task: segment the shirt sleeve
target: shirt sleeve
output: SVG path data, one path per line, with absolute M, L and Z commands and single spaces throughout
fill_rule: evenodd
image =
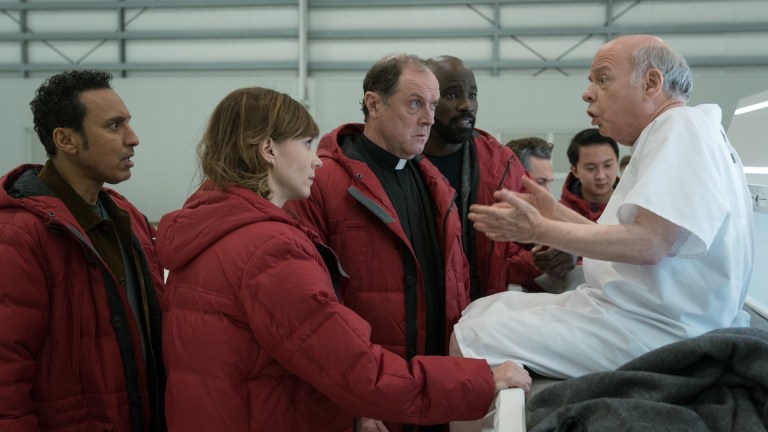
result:
M 634 184 L 627 193 L 617 215 L 620 223 L 630 224 L 635 221 L 638 207 L 642 207 L 680 227 L 685 231 L 672 252 L 682 256 L 694 256 L 706 253 L 728 213 L 728 200 L 719 182 L 719 158 L 728 157 L 719 127 L 690 107 L 670 111 L 655 121 L 641 134 L 632 157 L 636 168 Z

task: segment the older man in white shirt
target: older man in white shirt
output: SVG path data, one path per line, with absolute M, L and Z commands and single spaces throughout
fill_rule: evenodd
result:
M 716 328 L 748 325 L 748 316 L 742 309 L 753 264 L 753 225 L 750 197 L 738 155 L 730 145 L 721 126 L 721 111 L 716 105 L 686 106 L 692 86 L 690 71 L 684 59 L 657 37 L 625 36 L 607 43 L 595 55 L 589 77 L 590 83 L 582 98 L 589 104 L 588 113 L 602 134 L 631 147 L 632 159 L 597 225 L 560 205 L 530 179 L 525 180 L 531 194 L 496 193 L 500 201 L 492 206 L 472 206 L 470 217 L 476 228 L 495 240 L 539 243 L 584 257 L 585 284 L 562 294 L 503 293 L 475 301 L 465 310 L 452 339 L 452 353 L 486 359 L 494 365 L 510 358 L 541 374 L 558 378 L 571 378 L 594 372 L 611 370 L 636 357 L 664 345 L 704 333 Z

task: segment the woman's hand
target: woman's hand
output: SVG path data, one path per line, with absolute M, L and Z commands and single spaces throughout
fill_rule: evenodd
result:
M 513 361 L 507 361 L 499 366 L 492 369 L 496 392 L 509 388 L 522 388 L 527 395 L 530 392 L 532 380 L 527 370 Z
M 358 426 L 357 430 L 361 432 L 388 432 L 388 430 L 382 421 L 363 417 L 358 418 L 357 426 Z

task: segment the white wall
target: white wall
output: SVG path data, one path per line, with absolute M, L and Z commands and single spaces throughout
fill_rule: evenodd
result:
M 132 123 L 141 141 L 136 153 L 132 179 L 115 187 L 155 221 L 167 212 L 178 208 L 197 185 L 198 179 L 194 150 L 211 110 L 224 95 L 238 87 L 259 85 L 273 88 L 297 96 L 297 80 L 292 77 L 259 78 L 241 77 L 211 78 L 195 77 L 157 78 L 144 77 L 125 79 L 115 78 L 113 84 L 133 115 Z M 590 125 L 585 103 L 579 98 L 587 83 L 586 72 L 569 76 L 507 77 L 477 76 L 480 105 L 477 125 L 502 139 L 511 134 L 533 135 L 551 133 L 572 134 Z M 0 172 L 5 173 L 19 164 L 31 161 L 40 162 L 41 146 L 31 131 L 32 120 L 28 105 L 41 81 L 37 79 L 0 79 L 0 130 L 3 134 L 0 157 Z M 309 108 L 324 134 L 341 123 L 363 121 L 360 109 L 362 74 L 310 78 L 308 97 Z M 723 108 L 726 127 L 740 98 L 765 90 L 768 82 L 768 71 L 696 72 L 692 104 L 717 103 Z M 565 146 L 556 148 L 556 168 L 563 165 Z M 35 148 L 34 152 L 29 148 L 30 142 Z
M 753 308 L 757 310 L 768 319 L 768 267 L 765 266 L 765 262 L 768 261 L 768 213 L 755 211 L 754 215 L 755 229 L 755 255 L 752 276 L 748 293 L 750 297 L 750 302 Z

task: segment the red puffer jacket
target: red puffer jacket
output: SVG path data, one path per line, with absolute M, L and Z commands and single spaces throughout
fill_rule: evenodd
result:
M 303 201 L 288 202 L 287 208 L 297 212 L 300 220 L 320 234 L 321 239 L 338 253 L 340 263 L 349 276 L 340 286 L 343 302 L 370 323 L 373 330 L 372 341 L 406 358 L 406 328 L 415 329 L 417 342 L 414 354 L 425 354 L 426 313 L 425 294 L 421 272 L 417 281 L 404 281 L 402 252 L 412 254 L 415 263 L 416 256 L 399 221 L 397 213 L 374 172 L 360 158 L 353 144 L 344 144 L 348 137 L 362 134 L 363 124 L 347 124 L 322 137 L 317 152 L 323 161 L 323 167 L 317 171 L 310 198 Z M 433 211 L 445 268 L 445 303 L 446 341 L 462 311 L 469 304 L 469 268 L 461 245 L 461 228 L 454 202 L 455 192 L 437 168 L 419 155 L 417 162 L 433 201 Z M 406 323 L 404 283 L 416 283 L 417 300 L 416 323 Z
M 475 236 L 476 259 L 481 290 L 480 297 L 506 291 L 508 284 L 518 284 L 528 287 L 537 287 L 532 280 L 542 273 L 532 263 L 532 256 L 528 250 L 513 242 L 494 242 L 478 231 Z M 510 148 L 502 145 L 489 134 L 476 128 L 473 140 L 476 155 L 478 179 L 475 203 L 490 205 L 497 201 L 492 195 L 502 188 L 518 192 L 523 191 L 522 178 L 527 175 L 523 166 Z
M 478 418 L 485 413 L 493 397 L 491 370 L 485 361 L 447 357 L 415 357 L 410 363 L 370 342 L 370 325 L 338 301 L 328 268 L 339 270 L 332 251 L 319 243 L 317 236 L 292 218 L 289 213 L 246 189 L 233 187 L 221 192 L 208 181 L 180 209 L 163 217 L 159 226 L 158 249 L 162 262 L 170 269 L 164 302 L 164 352 L 168 370 L 167 411 L 169 430 L 182 432 L 331 431 L 352 430 L 355 415 L 406 422 L 443 422 L 455 418 Z
M 75 432 L 109 431 L 122 432 L 150 430 L 150 412 L 161 412 L 157 409 L 151 410 L 146 367 L 138 328 L 124 290 L 116 288 L 119 284 L 64 204 L 57 198 L 47 194 L 47 188 L 37 177 L 40 166 L 24 165 L 0 179 L 0 336 L 0 432 L 49 430 Z M 142 271 L 152 284 L 147 284 L 150 330 L 159 355 L 159 332 L 160 308 L 154 293 L 163 289 L 162 273 L 154 251 L 153 230 L 139 212 L 119 194 L 105 188 L 117 205 L 129 213 L 135 238 L 134 249 L 142 258 Z M 111 314 L 107 290 L 115 292 L 123 312 Z M 137 391 L 128 391 L 127 379 L 137 384 Z M 143 419 L 142 424 L 132 424 L 132 416 Z M 126 336 L 126 343 L 118 343 L 120 333 Z

